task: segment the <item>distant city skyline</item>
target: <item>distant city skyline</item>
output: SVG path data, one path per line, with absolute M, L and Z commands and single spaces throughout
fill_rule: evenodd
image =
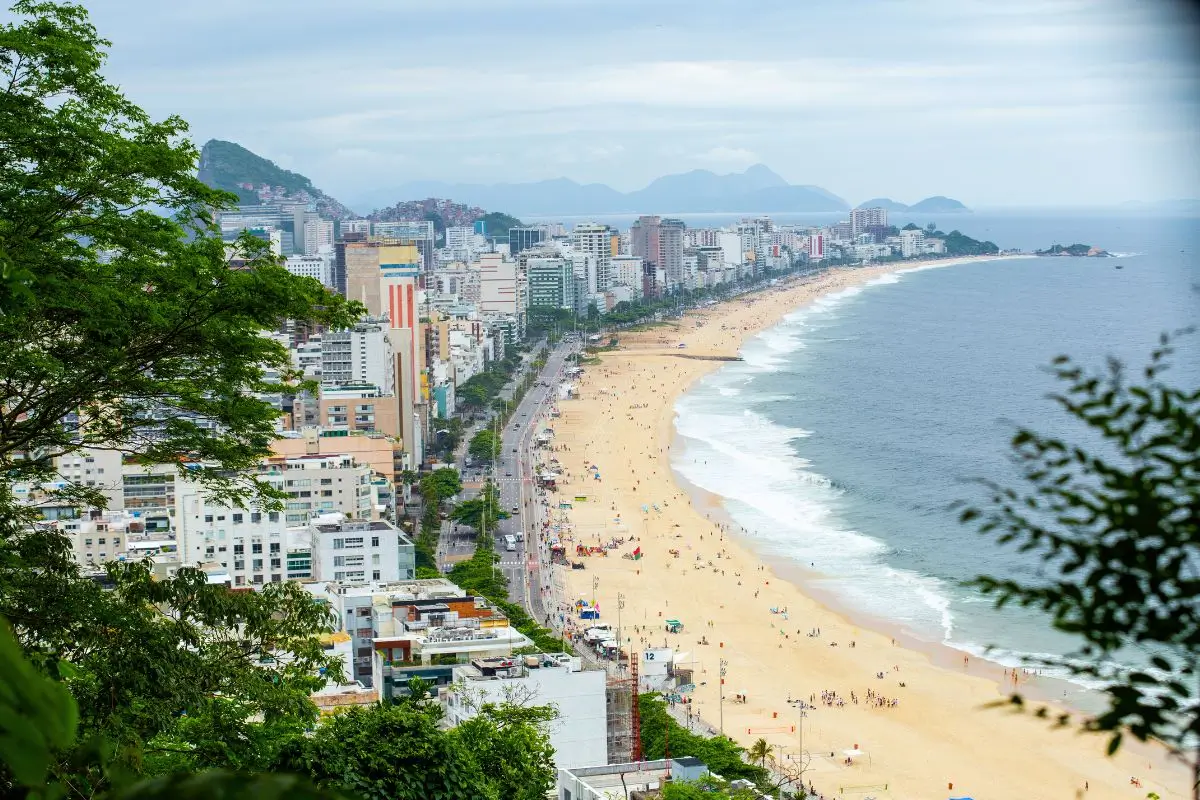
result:
M 155 117 L 178 113 L 189 122 L 198 145 L 210 137 L 232 140 L 309 178 L 351 206 L 368 192 L 416 180 L 480 183 L 535 181 L 562 177 L 630 192 L 662 175 L 701 168 L 724 174 L 762 162 L 792 183 L 820 185 L 855 204 L 882 195 L 909 203 L 930 195 L 952 196 L 971 206 L 1088 205 L 1194 197 L 1200 184 L 1197 127 L 1200 75 L 1191 46 L 1198 28 L 1176 3 L 948 0 L 803 4 L 787 0 L 683 2 L 679 1 L 440 0 L 399 5 L 381 0 L 357 0 L 335 8 L 316 0 L 258 0 L 249 16 L 246 3 L 165 4 L 143 0 L 98 0 L 86 4 L 101 35 L 114 42 L 106 73 Z

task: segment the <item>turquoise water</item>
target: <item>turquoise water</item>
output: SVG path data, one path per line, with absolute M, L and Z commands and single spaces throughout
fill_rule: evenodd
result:
M 1019 609 L 1000 611 L 959 582 L 980 573 L 1010 576 L 1032 575 L 1037 559 L 1004 549 L 959 523 L 950 503 L 986 499 L 975 478 L 1016 483 L 1007 444 L 1017 424 L 1071 436 L 1073 425 L 1045 396 L 1057 387 L 1044 368 L 1062 353 L 1099 369 L 1111 354 L 1134 366 L 1143 364 L 1161 332 L 1200 323 L 1200 219 L 1045 217 L 1008 216 L 954 220 L 963 231 L 1007 247 L 1028 248 L 1078 240 L 1124 254 L 1118 259 L 1026 259 L 960 265 L 890 276 L 871 285 L 823 298 L 745 344 L 744 359 L 705 378 L 678 403 L 675 467 L 686 480 L 723 497 L 727 509 L 761 552 L 817 570 L 816 587 L 833 593 L 850 610 L 888 619 L 917 637 L 977 653 L 994 645 L 993 658 L 1015 665 L 1027 654 L 1062 654 L 1073 645 L 1034 613 Z M 1200 334 L 1183 338 L 1170 379 L 1191 388 L 1200 383 Z

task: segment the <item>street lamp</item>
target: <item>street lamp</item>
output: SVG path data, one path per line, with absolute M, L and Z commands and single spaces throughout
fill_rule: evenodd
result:
M 727 661 L 721 658 L 719 661 L 719 714 L 719 724 L 720 732 L 723 736 L 723 691 L 724 681 L 727 671 Z

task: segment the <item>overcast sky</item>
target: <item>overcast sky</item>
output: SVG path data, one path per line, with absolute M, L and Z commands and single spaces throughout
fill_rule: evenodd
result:
M 701 168 L 725 173 L 763 162 L 793 183 L 818 184 L 854 203 L 879 195 L 910 203 L 930 194 L 948 194 L 972 206 L 1073 205 L 1197 196 L 1200 179 L 1197 127 L 1200 80 L 1193 44 L 1198 32 L 1173 4 L 1156 0 L 528 0 L 92 0 L 86 3 L 101 34 L 113 42 L 107 74 L 156 117 L 177 112 L 190 122 L 196 140 L 230 139 L 313 179 L 323 190 L 352 204 L 361 192 L 420 178 L 486 183 L 566 177 L 632 191 L 663 174 Z

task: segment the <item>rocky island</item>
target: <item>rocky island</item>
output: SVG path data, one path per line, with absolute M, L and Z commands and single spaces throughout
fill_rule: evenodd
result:
M 1046 250 L 1036 250 L 1034 254 L 1038 256 L 1071 257 L 1112 257 L 1110 253 L 1098 247 L 1085 244 L 1076 243 L 1066 246 L 1055 244 Z

